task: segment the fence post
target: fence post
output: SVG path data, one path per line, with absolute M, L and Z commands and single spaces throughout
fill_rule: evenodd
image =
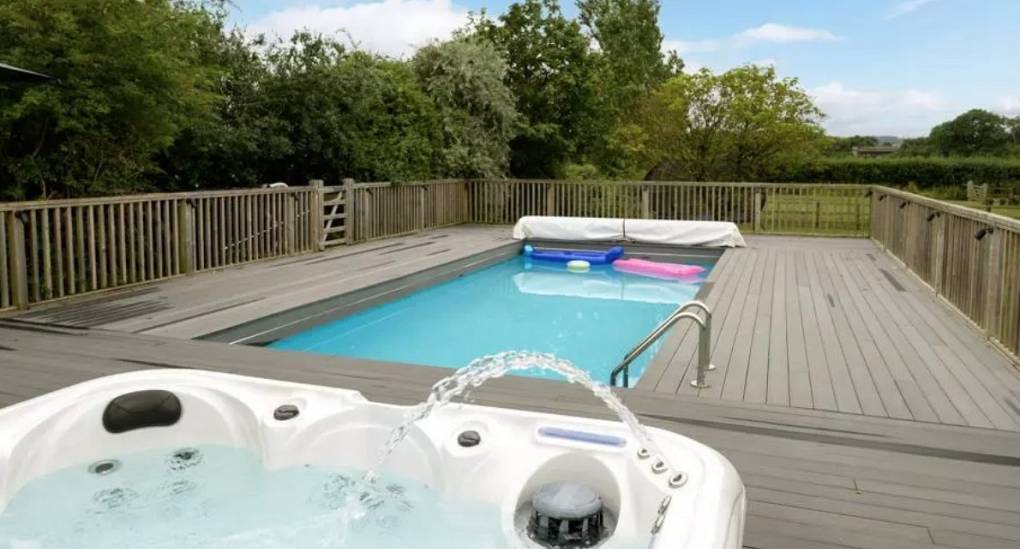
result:
M 548 185 L 546 188 L 546 193 L 545 216 L 552 216 L 556 215 L 556 186 L 552 185 Z
M 882 214 L 879 201 L 878 200 L 879 192 L 874 186 L 871 188 L 870 205 L 871 216 L 869 230 L 870 237 L 877 242 L 885 249 L 884 240 L 884 218 Z
M 27 260 L 25 246 L 25 233 L 23 212 L 13 211 L 7 214 L 7 240 L 5 244 L 8 248 L 9 273 L 12 302 L 18 309 L 28 309 L 28 289 Z
M 1003 243 L 1005 234 L 1001 229 L 990 229 L 992 232 L 986 234 L 984 238 L 989 239 L 987 251 L 988 255 L 986 278 L 985 283 L 986 300 L 984 326 L 986 336 L 993 337 L 998 333 L 1001 307 L 1001 296 L 1004 263 L 1003 259 L 1004 251 Z
M 646 185 L 642 185 L 640 191 L 641 189 L 641 211 L 642 219 L 650 219 L 651 215 L 650 210 L 650 189 Z
M 308 181 L 308 186 L 317 191 L 313 193 L 309 218 L 309 231 L 316 250 L 321 251 L 325 249 L 325 228 L 323 218 L 323 205 L 324 181 L 320 179 L 312 179 Z
M 354 186 L 355 180 L 351 178 L 344 178 L 342 181 L 343 185 L 344 207 L 344 235 L 347 245 L 354 244 L 354 229 L 356 225 L 356 215 L 355 192 Z
M 177 200 L 178 232 L 177 236 L 178 242 L 179 260 L 182 274 L 192 274 L 195 269 L 194 261 L 195 255 L 194 226 L 194 217 L 192 199 Z
M 297 212 L 294 195 L 288 191 L 284 196 L 284 238 L 285 252 L 290 255 L 296 253 L 297 217 Z
M 426 228 L 426 195 L 428 191 L 425 185 L 420 185 L 419 190 L 417 203 L 419 215 L 418 217 L 419 225 L 418 227 L 421 232 Z
M 761 189 L 756 188 L 754 192 L 753 217 L 753 232 L 761 232 L 761 221 L 762 199 Z
M 933 221 L 936 225 L 935 230 L 935 237 L 934 258 L 932 259 L 934 272 L 933 277 L 933 285 L 936 295 L 941 294 L 944 277 L 944 271 L 947 222 L 947 215 L 939 213 Z

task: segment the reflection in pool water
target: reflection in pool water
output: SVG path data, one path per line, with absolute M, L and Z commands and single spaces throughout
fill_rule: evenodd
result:
M 469 274 L 275 342 L 273 348 L 405 363 L 460 368 L 480 356 L 513 350 L 553 353 L 592 373 L 595 379 L 607 382 L 612 369 L 634 345 L 681 304 L 693 299 L 709 271 L 688 280 L 665 280 L 617 272 L 610 266 L 594 266 L 586 273 L 569 273 L 563 264 L 533 261 L 518 257 Z M 631 366 L 631 382 L 635 382 L 659 347 L 657 343 Z M 552 377 L 547 372 L 529 371 L 521 375 Z

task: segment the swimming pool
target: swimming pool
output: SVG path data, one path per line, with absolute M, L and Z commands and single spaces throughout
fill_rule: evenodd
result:
M 695 298 L 709 271 L 688 280 L 664 280 L 617 272 L 610 266 L 593 266 L 588 273 L 569 273 L 562 264 L 537 261 L 518 256 L 400 298 L 277 340 L 268 346 L 277 349 L 460 369 L 480 356 L 511 350 L 547 352 L 569 360 L 604 382 L 626 353 L 679 305 Z M 630 378 L 636 382 L 659 347 L 658 342 L 632 364 Z M 714 260 L 702 258 L 685 261 L 711 268 Z M 535 371 L 521 374 L 543 378 L 551 374 Z

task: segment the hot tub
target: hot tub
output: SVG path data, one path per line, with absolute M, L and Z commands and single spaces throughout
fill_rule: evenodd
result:
M 658 457 L 641 451 L 627 429 L 614 422 L 458 404 L 447 406 L 417 424 L 382 466 L 383 474 L 368 489 L 358 483 L 363 473 L 378 464 L 379 450 L 409 408 L 369 402 L 359 392 L 200 371 L 152 370 L 117 375 L 76 385 L 0 410 L 0 547 L 534 547 L 535 525 L 546 519 L 531 506 L 538 490 L 560 482 L 585 487 L 599 499 L 605 518 L 600 546 L 638 548 L 741 548 L 745 503 L 743 486 L 733 466 L 715 450 L 682 436 L 658 429 L 648 429 L 673 469 L 664 470 Z M 553 517 L 553 525 L 563 525 L 577 517 Z

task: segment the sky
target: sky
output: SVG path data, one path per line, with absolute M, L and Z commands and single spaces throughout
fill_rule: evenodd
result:
M 747 63 L 772 64 L 782 76 L 796 77 L 826 114 L 823 125 L 831 135 L 893 135 L 907 137 L 926 135 L 932 126 L 975 107 L 1020 117 L 1020 0 L 710 0 L 663 0 L 660 22 L 665 38 L 664 48 L 677 50 L 690 70 L 706 67 L 718 72 Z M 351 39 L 363 48 L 402 58 L 413 54 L 416 46 L 445 37 L 465 23 L 470 13 L 484 9 L 493 17 L 503 12 L 510 0 L 234 0 L 231 21 L 250 30 L 285 36 L 298 29 L 308 29 Z M 567 15 L 576 13 L 573 0 L 561 2 Z

